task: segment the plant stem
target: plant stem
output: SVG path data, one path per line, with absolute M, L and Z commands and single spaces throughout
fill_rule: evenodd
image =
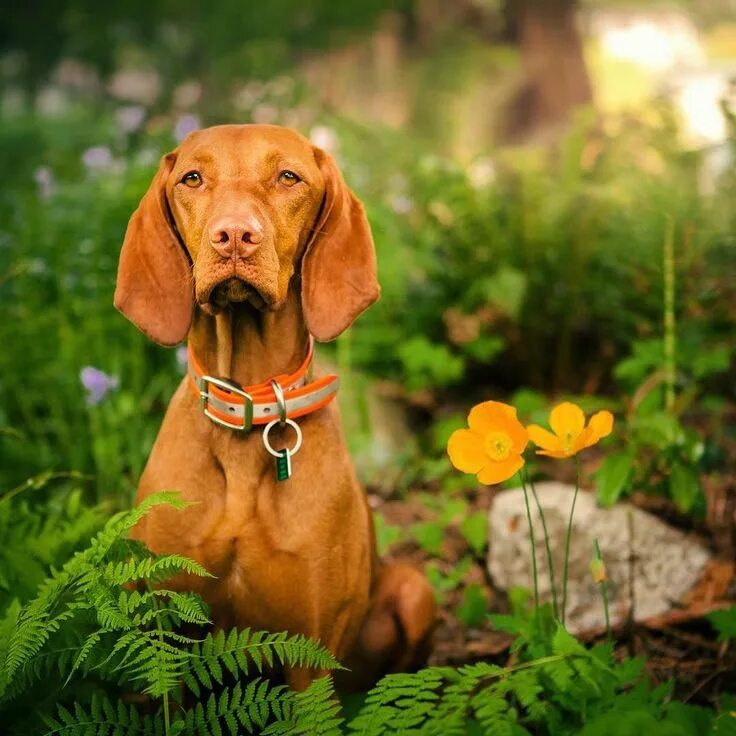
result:
M 538 571 L 537 563 L 536 552 L 535 534 L 533 527 L 527 490 L 520 470 L 519 475 L 522 486 L 529 529 L 529 533 L 533 571 L 534 592 L 535 612 L 539 607 Z
M 599 582 L 604 609 L 606 634 L 608 640 L 611 641 L 611 633 L 609 613 L 609 606 L 606 580 L 604 579 Z M 603 563 L 598 539 L 596 538 L 594 541 L 595 558 Z
M 664 311 L 664 342 L 665 404 L 666 412 L 673 414 L 675 403 L 675 383 L 676 379 L 675 350 L 676 335 L 675 330 L 675 310 L 674 306 L 675 290 L 674 243 L 674 226 L 672 218 L 668 215 L 663 251 Z
M 574 512 L 579 489 L 580 473 L 580 467 L 579 460 L 576 456 L 575 465 L 576 463 L 576 476 L 575 489 L 568 522 L 565 545 L 565 553 L 563 575 L 563 589 L 562 600 L 561 621 L 564 627 L 566 619 L 567 592 L 568 584 L 569 560 Z
M 168 691 L 163 693 L 163 708 L 165 736 L 169 736 L 170 730 L 170 720 L 169 697 Z M 163 630 L 161 624 L 160 618 L 157 614 L 155 618 L 156 622 L 156 626 L 160 642 L 163 646 Z M 160 612 L 160 604 L 155 595 L 152 600 L 152 603 L 157 612 Z M 149 592 L 154 591 L 149 581 L 146 581 L 146 586 Z
M 531 480 L 529 484 L 538 510 L 542 525 L 547 558 L 551 592 L 552 596 L 553 608 L 555 618 L 559 620 L 559 615 L 558 598 L 555 580 L 554 567 L 553 559 L 550 544 L 550 540 L 546 523 L 546 519 L 533 482 Z M 524 478 L 529 479 L 525 470 L 521 483 L 525 486 Z

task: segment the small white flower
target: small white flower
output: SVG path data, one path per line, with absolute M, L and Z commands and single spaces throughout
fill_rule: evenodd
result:
M 34 171 L 33 177 L 38 187 L 38 191 L 39 197 L 43 200 L 47 200 L 51 198 L 55 191 L 55 179 L 52 170 L 46 166 L 42 166 Z
M 75 59 L 66 58 L 60 61 L 54 73 L 54 78 L 62 86 L 81 92 L 93 92 L 97 90 L 99 85 L 99 80 L 96 71 L 91 67 Z
M 66 95 L 62 89 L 52 86 L 45 86 L 39 93 L 36 99 L 36 105 L 38 110 L 42 115 L 50 117 L 55 117 L 64 113 L 68 107 L 68 100 Z
M 337 149 L 339 144 L 337 136 L 334 130 L 326 126 L 320 125 L 316 125 L 311 130 L 309 136 L 311 142 L 316 146 L 330 153 L 334 153 Z
M 278 108 L 276 106 L 269 103 L 261 103 L 255 107 L 252 113 L 252 118 L 255 123 L 262 124 L 272 124 L 276 122 L 278 118 L 279 112 Z
M 482 157 L 477 159 L 468 167 L 467 172 L 468 179 L 470 183 L 474 188 L 479 189 L 490 186 L 496 180 L 496 169 L 494 163 L 490 157 Z
M 108 86 L 110 93 L 118 99 L 150 105 L 157 99 L 161 86 L 160 76 L 154 71 L 124 69 L 115 73 Z
M 232 103 L 235 108 L 242 111 L 247 111 L 254 107 L 258 101 L 262 98 L 264 90 L 262 83 L 256 81 L 252 81 L 247 84 L 242 86 L 235 90 L 232 99 Z
M 176 348 L 175 354 L 177 362 L 181 368 L 186 369 L 188 362 L 188 350 L 186 345 L 181 345 Z
M 173 103 L 175 107 L 182 108 L 189 108 L 195 105 L 200 101 L 202 93 L 202 86 L 197 80 L 189 80 L 176 87 L 173 93 Z
M 404 215 L 409 213 L 413 208 L 413 200 L 409 197 L 405 195 L 398 195 L 393 197 L 390 204 L 394 212 Z

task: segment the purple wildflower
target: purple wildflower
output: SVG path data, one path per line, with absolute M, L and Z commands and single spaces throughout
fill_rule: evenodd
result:
M 89 171 L 97 171 L 110 168 L 113 162 L 112 154 L 109 148 L 105 146 L 94 146 L 85 150 L 82 156 L 82 161 Z
M 100 403 L 109 392 L 118 388 L 119 384 L 119 379 L 91 366 L 85 366 L 80 372 L 80 380 L 87 393 L 86 397 L 86 401 L 89 406 L 94 406 Z
M 177 142 L 180 142 L 190 134 L 201 128 L 201 120 L 195 115 L 189 114 L 185 114 L 177 120 L 174 130 L 174 137 Z
M 119 131 L 124 134 L 130 134 L 136 132 L 141 126 L 145 120 L 146 112 L 142 106 L 134 105 L 120 107 L 116 112 L 116 120 Z

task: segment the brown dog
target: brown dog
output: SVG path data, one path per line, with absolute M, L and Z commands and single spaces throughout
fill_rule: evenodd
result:
M 289 419 L 298 416 L 304 445 L 293 461 L 293 477 L 280 483 L 258 425 L 247 431 L 229 428 L 227 410 L 246 417 L 248 400 L 226 387 L 264 383 L 256 390 L 281 406 L 268 380 L 299 373 L 311 346 L 310 334 L 322 342 L 337 337 L 379 296 L 373 243 L 363 207 L 347 187 L 332 158 L 293 131 L 275 126 L 230 124 L 196 132 L 163 159 L 151 185 L 129 223 L 120 259 L 115 305 L 146 334 L 163 345 L 175 345 L 188 336 L 191 364 L 229 381 L 217 388 L 196 376 L 186 377 L 173 397 L 139 485 L 138 502 L 158 490 L 177 489 L 193 504 L 181 513 L 157 507 L 136 529 L 136 535 L 157 553 L 180 553 L 196 559 L 215 575 L 215 579 L 185 578 L 172 584 L 199 592 L 210 606 L 214 624 L 301 633 L 323 642 L 350 671 L 343 683 L 347 687 L 365 686 L 383 673 L 419 666 L 426 652 L 436 613 L 427 579 L 409 565 L 383 565 L 377 560 L 372 518 L 345 447 L 336 405 L 314 400 L 309 411 L 288 412 Z M 278 424 L 268 437 L 279 448 L 293 445 L 293 429 Z M 292 687 L 304 688 L 318 672 L 291 669 L 285 676 Z M 305 386 L 336 386 L 334 377 L 314 381 Z M 205 416 L 198 394 L 203 390 L 212 417 Z

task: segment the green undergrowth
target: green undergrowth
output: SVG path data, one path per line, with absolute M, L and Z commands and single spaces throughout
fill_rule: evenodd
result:
M 44 558 L 52 568 L 31 592 L 32 570 L 20 597 L 6 598 L 0 622 L 0 717 L 6 734 L 122 735 L 147 734 L 398 734 L 483 734 L 516 736 L 522 734 L 634 734 L 644 727 L 653 733 L 677 736 L 736 733 L 735 698 L 723 696 L 720 711 L 682 704 L 672 698 L 673 682 L 655 685 L 645 676 L 643 659 L 617 659 L 611 642 L 586 647 L 555 621 L 549 607 L 533 608 L 522 595 L 512 596 L 513 614 L 490 617 L 494 626 L 514 634 L 511 663 L 505 667 L 483 661 L 459 667 L 431 667 L 415 673 L 384 676 L 349 716 L 339 706 L 331 674 L 341 666 L 325 648 L 301 636 L 248 630 L 211 631 L 206 604 L 195 594 L 168 589 L 166 581 L 179 574 L 209 576 L 198 563 L 178 555 L 155 555 L 127 536 L 130 530 L 154 505 L 167 504 L 174 510 L 184 505 L 176 493 L 159 493 L 131 511 L 118 513 L 101 526 L 99 510 L 87 509 L 70 522 L 64 510 L 37 526 L 50 541 Z M 304 692 L 294 692 L 272 677 L 280 666 L 315 668 L 321 674 Z M 6 558 L 6 574 L 24 579 L 23 558 Z M 99 530 L 81 546 L 78 541 L 96 524 Z M 73 493 L 66 498 L 66 505 L 80 503 Z M 20 518 L 34 515 L 27 505 Z M 12 533 L 1 527 L 4 541 Z M 67 543 L 79 548 L 69 555 Z M 4 505 L 19 506 L 17 499 Z

